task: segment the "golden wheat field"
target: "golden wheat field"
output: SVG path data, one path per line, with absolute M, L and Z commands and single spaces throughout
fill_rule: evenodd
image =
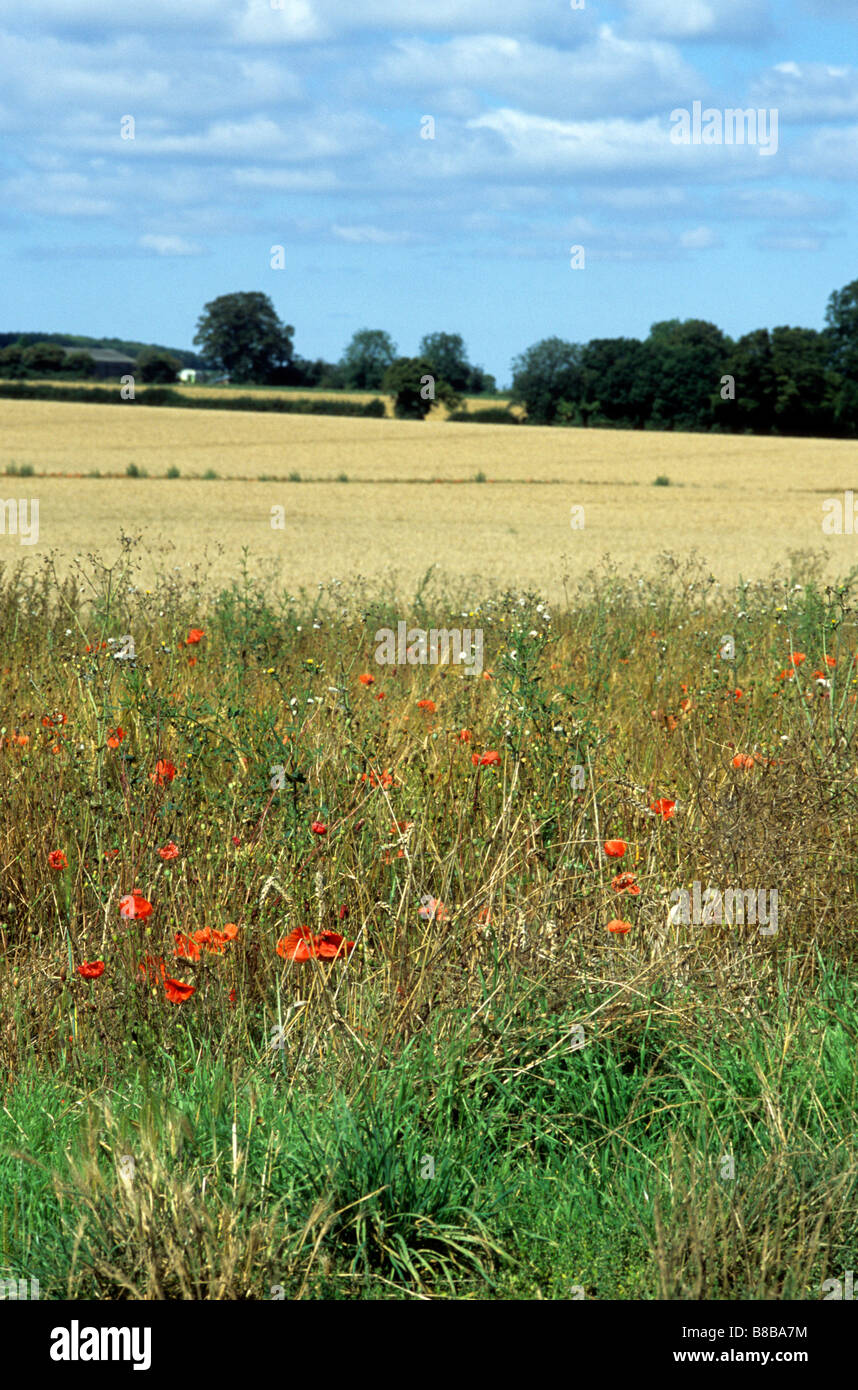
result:
M 63 569 L 74 555 L 97 550 L 107 561 L 118 553 L 120 532 L 141 536 L 151 570 L 208 562 L 212 583 L 230 579 L 246 547 L 253 566 L 275 573 L 289 589 L 357 575 L 391 578 L 407 594 L 431 564 L 451 579 L 533 587 L 553 598 L 561 596 L 566 575 L 575 580 L 609 557 L 627 570 L 651 570 L 665 552 L 681 557 L 695 550 L 722 583 L 762 577 L 784 568 L 792 551 L 813 551 L 832 577 L 858 561 L 858 536 L 823 534 L 823 500 L 858 489 L 858 445 L 854 442 L 504 426 L 309 416 L 0 400 L 0 469 L 33 469 L 33 477 L 5 477 L 3 497 L 39 498 L 39 542 L 24 546 L 16 535 L 0 535 L 0 561 L 36 564 L 52 551 Z M 282 528 L 272 526 L 272 507 L 283 507 Z M 149 476 L 126 477 L 130 464 Z M 667 475 L 670 486 L 654 486 L 658 475 Z

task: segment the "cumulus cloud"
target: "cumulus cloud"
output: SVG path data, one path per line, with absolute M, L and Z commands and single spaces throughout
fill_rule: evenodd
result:
M 672 39 L 722 39 L 738 41 L 768 37 L 773 29 L 770 0 L 623 0 L 624 7 L 629 13 L 629 29 L 632 33 Z
M 385 87 L 428 96 L 453 90 L 488 93 L 496 99 L 543 113 L 588 116 L 649 112 L 692 90 L 704 92 L 708 84 L 680 55 L 675 46 L 660 42 L 621 38 L 610 25 L 602 25 L 596 34 L 571 51 L 495 33 L 469 36 L 436 43 L 420 39 L 398 39 L 373 69 L 372 81 Z

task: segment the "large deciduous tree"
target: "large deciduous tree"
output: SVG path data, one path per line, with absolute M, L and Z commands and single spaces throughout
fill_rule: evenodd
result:
M 562 401 L 568 405 L 579 399 L 581 387 L 581 347 L 556 336 L 538 342 L 514 359 L 512 366 L 513 376 L 511 398 L 513 402 L 524 404 L 529 422 L 549 425 L 556 417 Z
M 346 389 L 355 390 L 381 390 L 386 372 L 396 358 L 397 347 L 385 331 L 376 329 L 362 329 L 355 333 L 347 346 L 339 363 Z
M 206 358 L 239 382 L 268 382 L 279 369 L 292 362 L 294 328 L 281 322 L 269 297 L 261 292 L 237 292 L 221 296 L 206 304 L 198 323 L 194 343 L 200 346 Z

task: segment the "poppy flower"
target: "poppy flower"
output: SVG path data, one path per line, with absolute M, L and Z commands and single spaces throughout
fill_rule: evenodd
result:
M 200 642 L 200 641 L 205 634 L 203 630 L 196 628 L 192 628 L 189 632 L 186 641 L 186 645 L 192 645 Z
M 501 764 L 501 756 L 499 752 L 494 750 L 490 750 L 480 755 L 476 754 L 472 754 L 472 763 L 476 766 L 493 766 Z
M 797 667 L 803 663 L 806 659 L 806 654 L 799 651 L 793 651 L 790 656 L 790 660 L 793 666 Z
M 333 959 L 349 953 L 355 945 L 355 941 L 346 941 L 338 932 L 326 931 L 317 936 L 313 935 L 307 926 L 296 929 L 277 943 L 276 952 L 285 959 L 301 962 L 314 958 Z
M 630 871 L 616 875 L 612 881 L 612 886 L 616 892 L 627 892 L 634 896 L 639 895 L 641 891 L 640 887 L 636 880 L 636 875 Z
M 323 821 L 314 821 L 311 825 L 311 832 L 322 837 L 327 834 L 328 827 Z
M 458 741 L 462 743 L 470 743 L 472 735 L 470 730 L 466 729 L 462 729 L 458 736 Z
M 675 814 L 676 801 L 671 799 L 664 798 L 660 798 L 650 804 L 650 809 L 665 820 L 672 818 Z
M 41 720 L 41 725 L 46 728 L 54 728 L 61 727 L 67 723 L 67 718 L 66 714 L 59 712 L 55 712 L 52 716 L 44 715 Z
M 732 767 L 739 769 L 747 769 L 753 767 L 755 761 L 753 756 L 739 753 L 735 755 L 732 761 Z
M 621 839 L 614 839 L 605 841 L 603 846 L 605 854 L 609 857 L 616 858 L 622 857 L 625 853 L 628 847 L 626 842 Z
M 836 666 L 837 662 L 835 657 L 826 654 L 823 658 L 824 663 L 830 668 L 834 668 Z
M 375 683 L 375 677 L 370 673 L 362 673 L 358 678 L 361 684 L 368 686 Z
M 138 963 L 138 972 L 142 977 L 144 981 L 148 978 L 153 984 L 157 982 L 159 975 L 162 980 L 166 978 L 166 966 L 163 958 L 146 955 L 145 961 Z
M 385 694 L 382 690 L 376 693 L 376 697 L 377 701 L 385 700 Z
M 235 847 L 239 847 L 241 843 L 241 840 L 239 836 L 232 836 L 232 842 Z
M 175 957 L 183 957 L 192 960 L 198 960 L 201 956 L 201 952 L 200 948 L 190 936 L 182 933 L 176 933 L 175 937 L 176 947 L 173 953 Z
M 67 860 L 65 854 L 60 850 L 53 850 L 48 855 L 48 862 L 51 868 L 55 870 L 61 870 L 67 867 Z
M 338 916 L 340 921 L 345 920 L 349 915 L 350 908 L 346 904 L 342 904 L 340 907 Z
M 230 1005 L 235 1005 L 236 1001 L 236 990 L 234 986 L 229 993 L 228 998 Z
M 165 992 L 168 1000 L 173 1003 L 181 1003 L 186 1002 L 195 991 L 195 986 L 164 976 L 164 982 Z
M 615 919 L 606 924 L 606 930 L 615 934 L 626 934 L 631 930 L 632 924 L 627 921 L 620 919 Z
M 409 821 L 401 821 L 392 823 L 390 833 L 393 834 L 404 834 L 413 826 L 413 822 Z
M 158 855 L 166 862 L 174 859 L 178 857 L 180 852 L 178 847 L 173 841 L 169 841 L 157 850 Z
M 385 769 L 378 777 L 374 771 L 370 771 L 368 775 L 365 772 L 361 777 L 362 782 L 369 781 L 371 787 L 375 787 L 380 786 L 386 789 L 393 785 L 393 778 L 389 769 Z
M 109 733 L 106 741 L 109 748 L 116 749 L 124 738 L 124 730 L 118 725 L 114 730 Z
M 690 698 L 685 698 L 680 701 L 680 708 L 683 713 L 687 713 L 691 710 L 692 702 Z
M 174 779 L 176 772 L 176 767 L 170 760 L 158 760 L 156 764 L 156 771 L 151 775 L 151 779 L 157 786 L 162 787 L 170 783 Z
M 103 857 L 106 861 L 114 858 L 119 854 L 119 848 L 113 848 L 105 851 Z
M 150 915 L 153 909 L 151 903 L 143 896 L 136 891 L 121 898 L 119 905 L 119 911 L 121 916 L 128 919 L 145 919 Z
M 81 975 L 84 979 L 94 979 L 98 978 L 103 974 L 105 967 L 104 962 L 100 960 L 92 962 L 85 962 L 77 967 L 77 973 Z
M 197 663 L 197 657 L 189 657 L 187 663 L 190 667 Z
M 417 708 L 432 712 L 436 712 L 436 705 L 434 701 L 430 699 L 423 699 L 417 702 Z

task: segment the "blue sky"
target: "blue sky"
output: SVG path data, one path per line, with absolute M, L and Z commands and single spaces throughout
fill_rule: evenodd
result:
M 0 0 L 0 329 L 76 332 L 190 346 L 204 302 L 232 290 L 263 290 L 294 329 L 299 354 L 335 360 L 356 328 L 383 327 L 408 354 L 426 331 L 460 331 L 474 361 L 508 383 L 512 356 L 544 337 L 644 336 L 653 320 L 675 317 L 709 318 L 735 336 L 759 326 L 822 325 L 829 292 L 858 277 L 858 0 L 587 0 L 582 10 L 565 0 L 150 0 L 135 7 L 93 0 Z M 752 146 L 678 146 L 670 141 L 670 112 L 699 100 L 707 107 L 778 110 L 778 151 L 768 158 Z M 570 246 L 585 247 L 585 269 L 570 268 Z M 285 247 L 285 269 L 271 269 L 271 247 Z M 121 118 L 134 117 L 134 140 L 121 139 Z M 420 138 L 425 116 L 435 120 L 434 140 Z

